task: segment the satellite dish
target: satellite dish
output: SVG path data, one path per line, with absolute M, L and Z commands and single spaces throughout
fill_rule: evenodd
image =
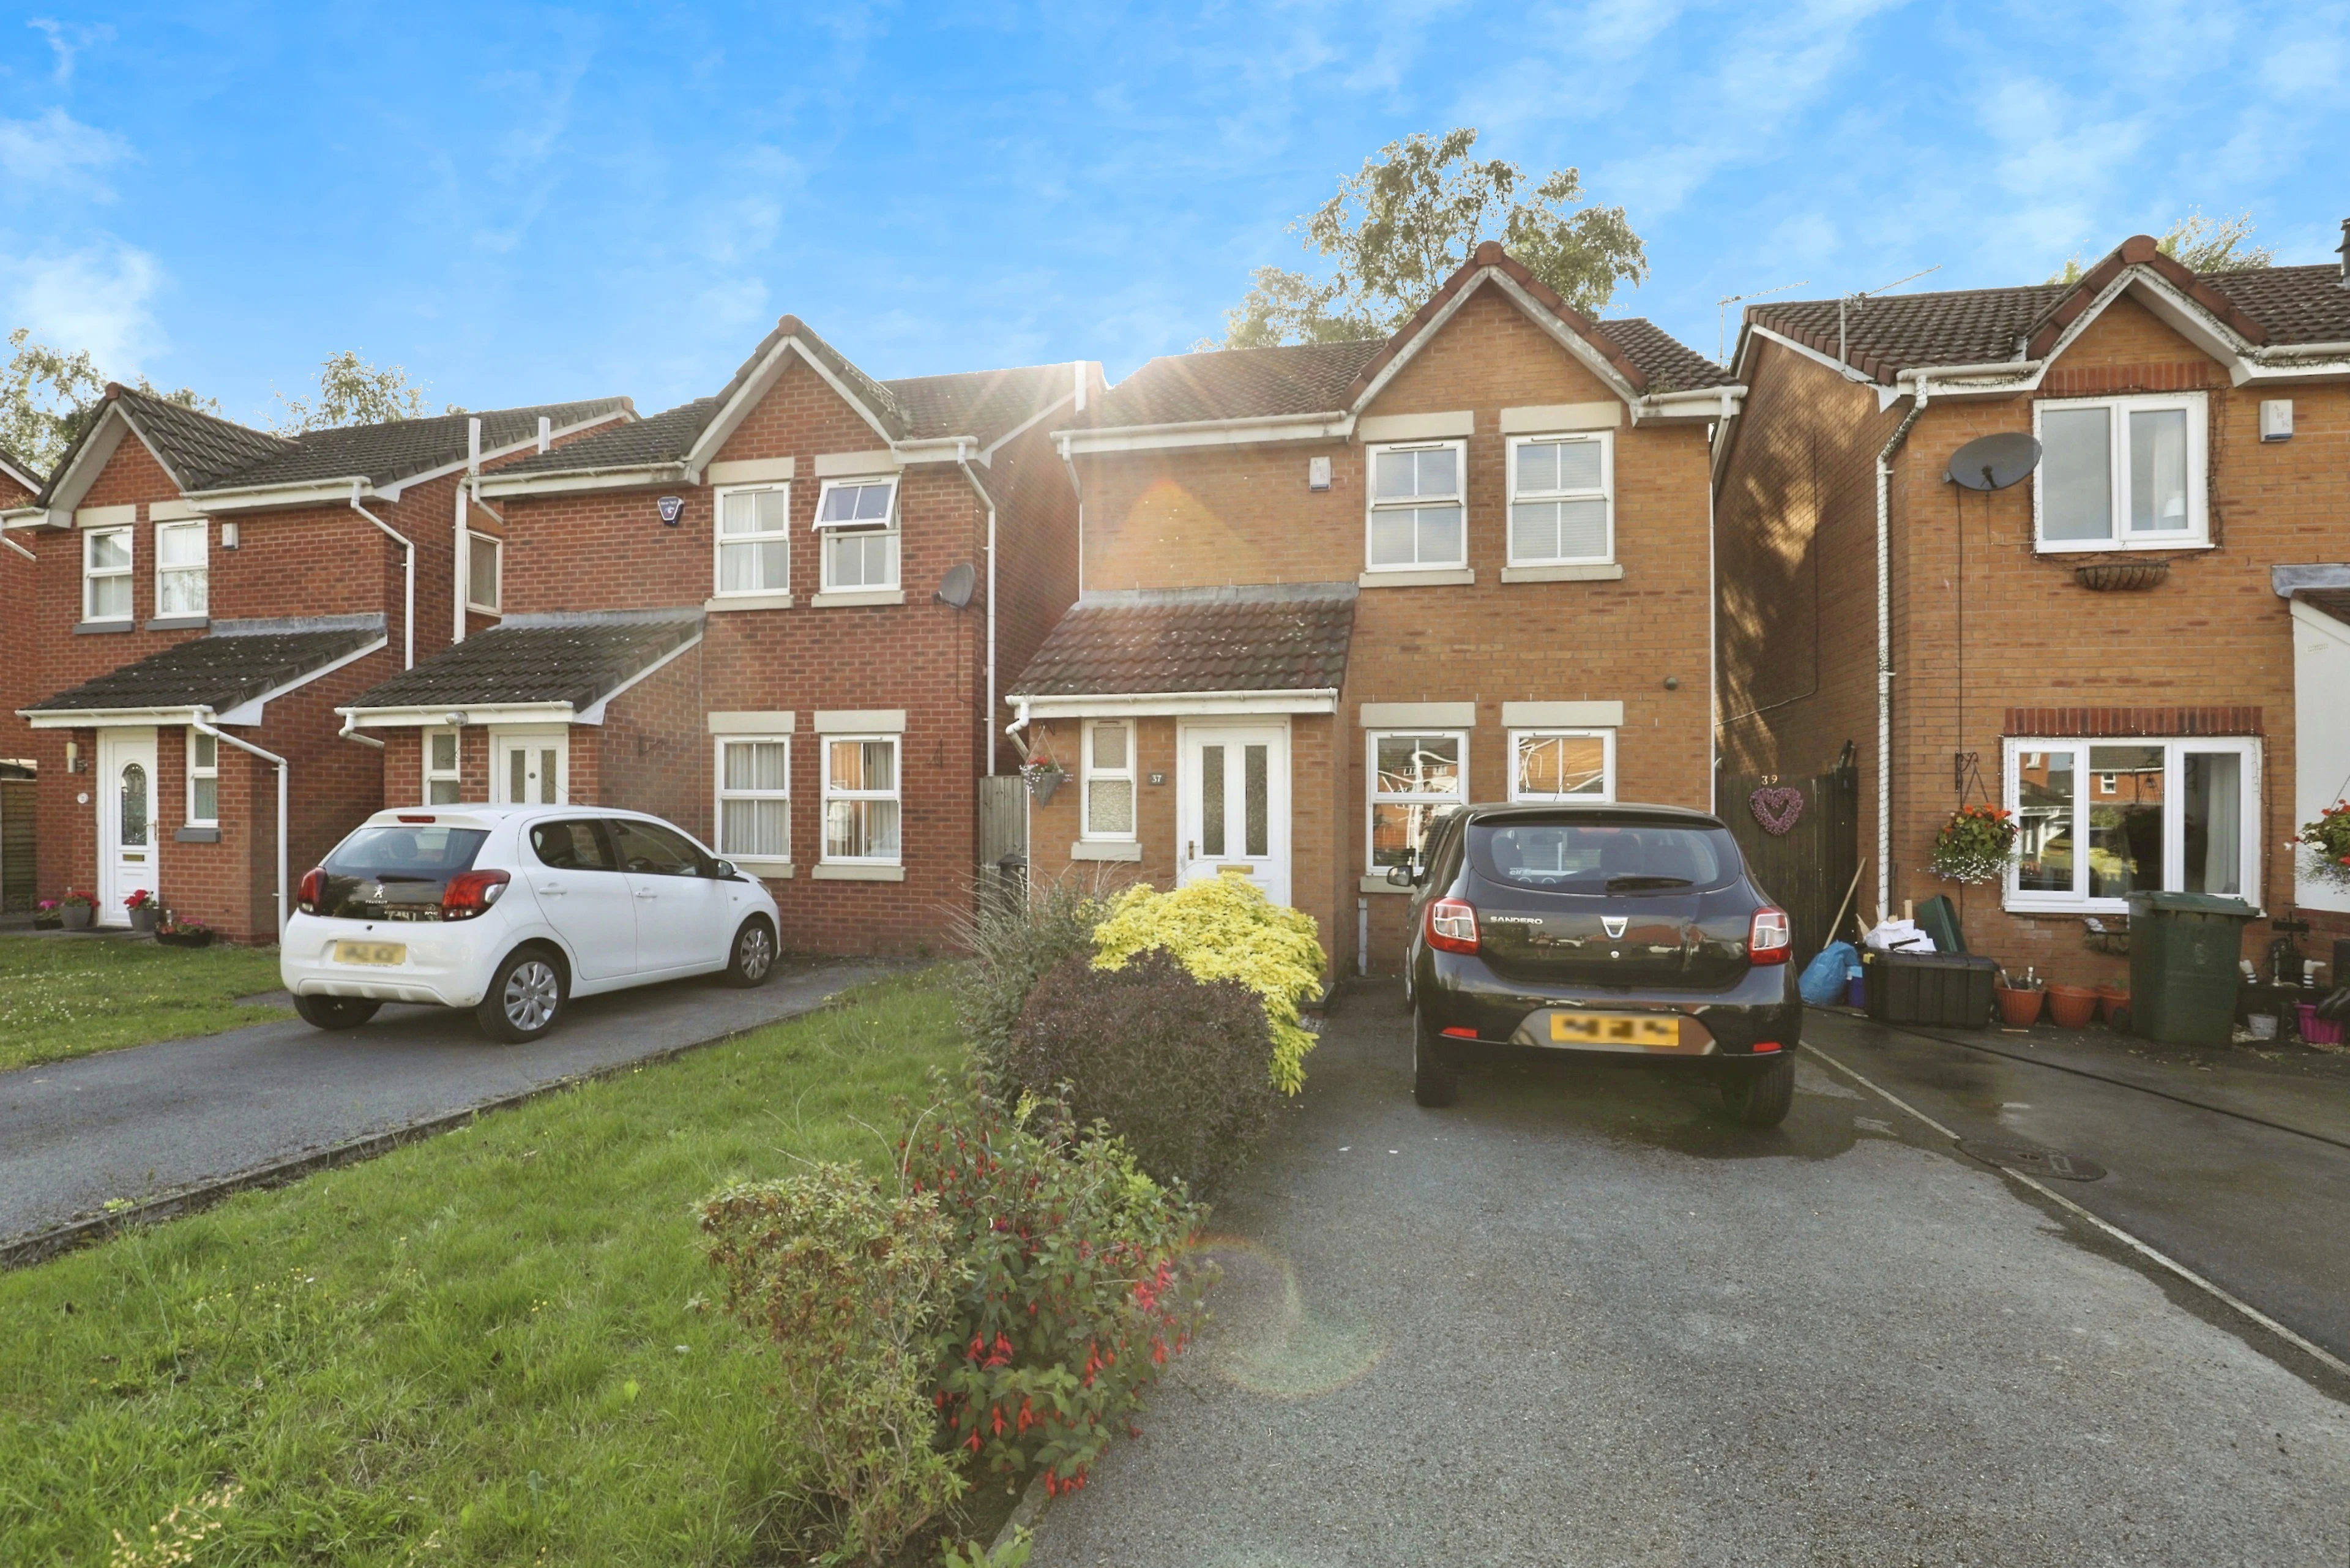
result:
M 1983 436 L 1960 447 L 1950 459 L 1946 478 L 1962 487 L 1983 492 L 2003 490 L 2030 476 L 2042 457 L 2042 444 L 2032 436 L 2017 431 Z
M 974 594 L 976 575 L 973 565 L 961 562 L 949 569 L 934 597 L 937 600 L 959 610 L 968 607 Z

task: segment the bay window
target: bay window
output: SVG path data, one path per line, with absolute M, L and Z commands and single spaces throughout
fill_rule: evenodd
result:
M 1367 566 L 1372 571 L 1460 568 L 1466 566 L 1464 493 L 1465 442 L 1456 441 L 1369 448 L 1367 454 L 1370 469 Z
M 789 861 L 789 739 L 785 736 L 723 737 L 718 741 L 718 852 L 726 857 L 749 861 Z
M 788 483 L 719 491 L 716 499 L 716 596 L 783 594 L 789 592 Z
M 2034 406 L 2035 429 L 2043 452 L 2035 478 L 2038 548 L 2052 552 L 2193 546 L 2209 542 L 2206 511 L 2206 400 L 2200 393 L 2039 401 Z
M 1429 828 L 1439 815 L 1467 802 L 1468 733 L 1463 731 L 1427 732 L 1372 732 L 1369 736 L 1368 864 L 1372 871 L 1416 865 Z
M 134 561 L 134 529 L 126 527 L 89 530 L 84 533 L 84 621 L 129 621 L 132 617 L 132 575 Z
M 208 521 L 200 520 L 158 524 L 154 531 L 156 556 L 155 614 L 157 618 L 205 618 L 208 614 Z
M 823 588 L 827 591 L 887 590 L 899 587 L 899 535 L 896 478 L 826 480 L 820 493 L 815 527 L 823 537 Z
M 1510 798 L 1513 801 L 1544 801 L 1614 800 L 1615 732 L 1612 729 L 1578 731 L 1512 731 L 1511 737 L 1513 769 Z
M 2225 895 L 2259 905 L 2259 741 L 2252 739 L 2151 739 L 2133 738 L 2010 739 L 2005 744 L 2006 803 L 2019 829 L 2019 858 L 2008 874 L 2008 908 L 2125 912 L 2127 893 L 2151 889 Z
M 825 829 L 824 860 L 895 865 L 900 860 L 899 739 L 898 735 L 855 737 L 827 736 L 823 794 Z
M 1612 437 L 1603 432 L 1587 435 L 1535 437 L 1513 440 L 1509 448 L 1511 496 L 1509 561 L 1515 566 L 1612 562 Z

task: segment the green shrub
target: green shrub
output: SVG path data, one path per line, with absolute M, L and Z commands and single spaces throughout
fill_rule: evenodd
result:
M 941 1450 L 931 1380 L 962 1276 L 956 1231 L 932 1195 L 886 1196 L 869 1179 L 844 1165 L 818 1165 L 791 1179 L 731 1188 L 706 1200 L 700 1214 L 712 1262 L 726 1276 L 730 1309 L 773 1338 L 778 1349 L 784 1395 L 797 1429 L 792 1445 L 811 1454 L 816 1486 L 838 1509 L 844 1553 L 879 1563 L 964 1490 L 954 1455 Z
M 1243 1163 L 1271 1122 L 1276 1098 L 1267 1077 L 1268 1030 L 1263 1003 L 1235 980 L 1199 981 L 1168 952 L 1152 949 L 1115 970 L 1098 969 L 1084 955 L 1066 959 L 1035 986 L 1014 1033 L 1005 1070 L 1007 1093 L 1022 1090 L 1044 1097 L 1066 1084 L 1071 1113 L 1081 1125 L 1100 1121 L 1125 1142 L 1142 1168 L 1158 1180 L 1205 1190 Z
M 954 1335 L 940 1367 L 934 1399 L 950 1443 L 996 1474 L 1042 1469 L 1049 1493 L 1079 1486 L 1120 1420 L 1141 1409 L 1144 1392 L 1201 1322 L 1201 1298 L 1214 1274 L 1190 1253 L 1204 1211 L 1149 1179 L 1118 1141 L 1076 1128 L 1060 1102 L 1023 1099 L 1013 1110 L 984 1095 L 947 1095 L 918 1117 L 901 1151 L 913 1191 L 934 1196 L 970 1271 L 957 1290 Z
M 1094 932 L 1109 908 L 1097 890 L 1070 877 L 1037 886 L 1025 902 L 1006 905 L 983 899 L 976 914 L 962 923 L 959 934 L 973 957 L 958 970 L 952 992 L 964 1033 L 991 1082 L 1001 1085 L 1014 1032 L 1032 990 L 1046 972 L 1072 955 L 1092 956 L 1095 947 Z
M 1138 952 L 1155 948 L 1168 950 L 1201 981 L 1235 980 L 1257 994 L 1263 1003 L 1271 1037 L 1269 1075 L 1274 1089 L 1293 1095 L 1304 1085 L 1303 1061 L 1315 1041 L 1300 1022 L 1300 1005 L 1321 995 L 1326 959 L 1313 919 L 1298 910 L 1273 904 L 1259 888 L 1241 878 L 1218 877 L 1187 884 L 1167 893 L 1139 884 L 1118 895 L 1094 932 L 1099 967 L 1116 969 Z

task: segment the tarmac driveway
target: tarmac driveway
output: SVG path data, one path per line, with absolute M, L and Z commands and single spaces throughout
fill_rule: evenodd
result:
M 1730 1127 L 1700 1086 L 1621 1069 L 1491 1069 L 1469 1075 L 1457 1107 L 1426 1112 L 1411 1105 L 1399 992 L 1379 989 L 1345 996 L 1268 1150 L 1220 1206 L 1218 1323 L 1156 1394 L 1140 1438 L 1118 1442 L 1087 1490 L 1055 1505 L 1042 1521 L 1035 1568 L 1464 1563 L 1589 1564 L 2315 1563 L 2350 1562 L 2350 1416 L 2335 1389 L 2314 1386 L 2117 1256 L 1807 1060 L 1788 1126 L 1764 1134 Z
M 294 1019 L 0 1074 L 0 1241 L 68 1222 L 117 1199 L 144 1199 L 456 1112 L 576 1075 L 604 1069 L 808 1012 L 839 990 L 884 971 L 882 966 L 837 963 L 779 971 L 765 987 L 740 992 L 702 978 L 579 999 L 548 1036 L 525 1046 L 488 1043 L 468 1012 L 390 1004 L 359 1030 L 325 1033 Z

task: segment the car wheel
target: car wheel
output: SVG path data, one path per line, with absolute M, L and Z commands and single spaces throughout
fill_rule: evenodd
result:
M 1721 1087 L 1725 1108 L 1733 1119 L 1749 1127 L 1766 1128 L 1780 1126 L 1791 1110 L 1795 1078 L 1794 1059 L 1791 1053 L 1780 1055 L 1759 1068 L 1731 1071 L 1722 1077 Z
M 755 916 L 744 921 L 734 936 L 730 954 L 730 961 L 723 977 L 727 985 L 745 989 L 762 986 L 772 976 L 777 955 L 777 942 L 773 929 L 764 918 Z
M 567 987 L 562 965 L 555 953 L 543 947 L 525 947 L 510 955 L 497 971 L 475 1013 L 483 1031 L 492 1038 L 509 1043 L 523 1043 L 540 1038 L 553 1025 L 566 1002 Z
M 1415 1012 L 1413 1025 L 1414 1053 L 1414 1099 L 1419 1106 L 1433 1108 L 1453 1105 L 1457 1099 L 1459 1088 L 1458 1072 L 1425 1020 Z
M 346 1030 L 362 1025 L 375 1015 L 381 1004 L 377 1000 L 343 996 L 321 995 L 298 995 L 294 998 L 295 1010 L 305 1022 L 320 1030 Z

